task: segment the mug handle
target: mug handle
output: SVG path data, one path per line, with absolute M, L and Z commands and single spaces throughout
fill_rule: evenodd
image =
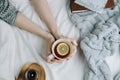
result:
M 52 59 L 55 58 L 53 54 L 51 54 L 47 57 L 47 61 L 50 62 L 51 62 Z

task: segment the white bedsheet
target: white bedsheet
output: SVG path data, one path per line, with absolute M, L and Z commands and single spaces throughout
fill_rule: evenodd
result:
M 45 41 L 37 36 L 25 31 L 13 26 L 11 26 L 6 23 L 2 21 L 0 21 L 0 72 L 0 80 L 15 80 L 15 77 L 17 77 L 21 68 L 25 63 L 30 62 L 36 62 L 42 65 L 45 69 L 47 76 L 47 80 L 83 80 L 84 70 L 85 64 L 85 60 L 82 54 L 78 48 L 78 50 L 76 55 L 72 57 L 69 61 L 64 61 L 63 63 L 57 64 L 59 63 L 54 64 L 50 64 L 46 63 L 45 59 L 46 49 L 46 45 L 47 45 Z M 48 2 L 51 8 L 53 14 L 60 29 L 63 34 L 75 39 L 78 41 L 80 36 L 79 35 L 79 31 L 69 19 L 67 14 L 66 5 L 68 0 L 48 0 Z M 18 9 L 24 14 L 38 24 L 43 28 L 46 30 L 47 30 L 46 26 L 43 24 L 36 13 L 28 0 L 10 0 L 16 7 Z M 113 73 L 114 74 L 115 74 L 119 71 L 120 63 L 119 54 L 117 54 L 108 59 L 108 62 Z

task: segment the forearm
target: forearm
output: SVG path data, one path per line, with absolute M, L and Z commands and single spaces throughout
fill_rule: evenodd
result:
M 55 37 L 57 38 L 61 35 L 60 30 L 59 30 L 55 20 L 50 9 L 48 4 L 46 0 L 31 0 L 32 3 L 38 14 L 43 21 L 44 23 L 45 21 L 45 25 L 46 24 L 48 28 Z
M 14 25 L 15 25 L 20 28 L 35 34 L 44 38 L 45 39 L 49 40 L 51 38 L 51 34 L 47 32 L 40 28 L 40 26 L 36 24 L 29 19 L 21 13 L 7 0 L 0 0 L 0 19 L 1 19 L 9 24 Z
M 29 19 L 21 13 L 19 12 L 16 19 L 16 26 L 22 29 L 30 32 L 44 38 L 45 39 L 49 39 L 50 37 L 50 33 L 47 32 L 40 28 L 40 26 L 33 22 L 31 22 L 33 21 Z

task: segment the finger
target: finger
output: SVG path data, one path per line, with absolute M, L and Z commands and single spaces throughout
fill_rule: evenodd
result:
M 51 63 L 55 63 L 55 60 L 54 57 L 51 61 Z
M 47 56 L 47 62 L 50 63 L 54 63 L 56 61 L 54 59 L 56 58 L 51 54 Z
M 47 58 L 46 60 L 47 62 L 52 64 L 51 60 L 50 60 Z
M 73 39 L 68 37 L 64 37 L 67 39 L 71 41 L 73 45 L 77 46 L 78 45 L 76 41 Z
M 75 56 L 75 53 L 73 53 L 73 54 L 67 57 L 66 59 L 67 61 L 70 60 L 70 57 L 71 59 L 74 54 Z
M 53 43 L 54 40 L 50 39 L 52 40 L 49 40 L 47 47 L 47 56 L 49 56 L 50 55 L 52 51 L 51 52 L 51 47 Z
M 51 45 L 52 44 L 48 43 L 47 48 L 47 55 L 48 57 L 51 53 Z
M 55 59 L 50 59 L 52 60 L 47 59 L 46 61 L 49 63 L 53 64 L 54 62 L 55 64 Z
M 71 54 L 72 53 L 73 54 L 77 52 L 77 47 L 75 46 L 73 46 Z
M 48 56 L 52 53 L 49 51 L 48 51 L 47 52 L 46 56 Z
M 78 52 L 77 51 L 77 46 L 76 48 L 75 46 L 73 54 L 74 53 Z
M 60 63 L 62 63 L 64 61 L 62 60 L 55 59 L 55 62 Z
M 50 61 L 49 56 L 47 56 L 46 61 L 49 63 L 51 63 L 51 59 Z
M 64 38 L 64 36 L 62 35 L 60 35 L 59 38 L 56 39 L 59 39 Z
M 74 40 L 71 41 L 71 42 L 74 46 L 78 46 L 77 42 Z
M 71 59 L 74 54 L 75 56 L 75 53 L 73 53 L 65 59 L 70 60 L 70 57 Z
M 71 54 L 72 55 L 69 55 L 67 59 L 69 59 L 76 54 L 77 50 L 77 48 L 75 47 Z

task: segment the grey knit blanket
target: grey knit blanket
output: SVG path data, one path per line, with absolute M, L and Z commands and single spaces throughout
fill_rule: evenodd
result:
M 86 59 L 87 63 L 87 67 L 85 71 L 84 80 L 120 80 L 120 74 L 119 72 L 116 76 L 112 76 L 112 74 L 108 65 L 105 59 L 108 57 L 112 56 L 115 52 L 115 49 L 119 47 L 120 47 L 120 0 L 115 0 L 115 4 L 116 4 L 115 8 L 111 9 L 107 9 L 102 13 L 97 13 L 90 11 L 83 12 L 79 13 L 74 13 L 74 14 L 69 11 L 69 7 L 68 10 L 68 11 L 70 18 L 80 31 L 81 39 L 80 46 Z

